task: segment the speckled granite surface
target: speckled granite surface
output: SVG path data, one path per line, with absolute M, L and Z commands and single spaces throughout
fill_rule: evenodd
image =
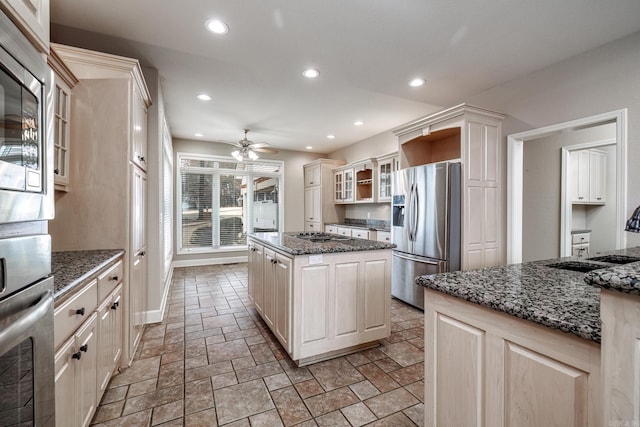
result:
M 591 341 L 600 342 L 601 338 L 600 309 L 600 286 L 620 290 L 632 287 L 640 291 L 640 262 L 623 265 L 584 260 L 579 261 L 604 267 L 586 274 L 574 271 L 553 268 L 546 266 L 561 261 L 577 261 L 575 257 L 563 258 L 488 268 L 470 271 L 439 274 L 417 277 L 416 283 L 423 286 L 527 320 L 566 332 Z M 631 248 L 607 253 L 612 254 L 640 257 L 640 248 Z
M 295 256 L 300 255 L 333 253 L 376 250 L 390 249 L 396 246 L 393 244 L 364 239 L 348 238 L 338 235 L 331 235 L 340 240 L 332 240 L 325 242 L 314 242 L 296 237 L 300 232 L 279 233 L 275 232 L 251 233 L 250 236 L 257 240 L 274 247 L 282 251 Z
M 58 302 L 71 293 L 75 287 L 98 276 L 102 269 L 115 261 L 116 259 L 124 254 L 124 250 L 89 250 L 87 251 L 65 251 L 52 253 L 52 274 L 54 277 L 54 300 Z
M 365 228 L 370 230 L 383 231 L 390 231 L 390 221 L 381 220 L 363 219 L 355 219 L 345 218 L 344 223 L 328 223 L 324 225 L 333 225 L 343 227 L 348 227 Z

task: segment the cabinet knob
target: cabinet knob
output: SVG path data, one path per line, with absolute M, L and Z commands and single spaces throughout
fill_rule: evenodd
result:
M 81 354 L 78 350 L 78 352 L 72 354 L 72 359 L 80 360 L 81 358 Z
M 141 251 L 139 255 L 143 257 L 147 254 L 146 253 L 145 251 Z
M 59 175 L 59 170 L 57 167 L 55 170 L 54 168 L 54 173 L 55 175 Z
M 87 352 L 88 348 L 88 344 L 85 344 L 83 345 L 78 349 L 82 352 Z
M 117 301 L 113 303 L 111 307 L 112 310 L 116 310 L 117 309 L 119 305 L 119 301 Z
M 116 275 L 112 277 L 111 276 L 110 280 L 117 281 L 118 281 L 119 277 Z
M 578 197 L 579 200 L 581 200 L 585 197 Z
M 144 156 L 138 156 L 139 161 L 144 162 L 146 161 Z
M 78 315 L 84 316 L 85 314 L 85 308 L 83 307 L 81 308 L 76 310 L 75 314 Z

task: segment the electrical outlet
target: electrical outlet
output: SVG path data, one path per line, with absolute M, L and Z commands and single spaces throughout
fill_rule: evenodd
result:
M 367 219 L 370 219 L 371 215 L 370 212 L 367 212 Z

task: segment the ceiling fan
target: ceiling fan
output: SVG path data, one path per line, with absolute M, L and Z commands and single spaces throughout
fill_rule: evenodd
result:
M 249 129 L 244 129 L 244 138 L 235 143 L 228 142 L 228 143 L 238 148 L 230 153 L 237 161 L 256 160 L 259 158 L 257 152 L 275 154 L 279 151 L 267 147 L 271 146 L 265 142 L 255 143 L 249 140 L 247 136 Z

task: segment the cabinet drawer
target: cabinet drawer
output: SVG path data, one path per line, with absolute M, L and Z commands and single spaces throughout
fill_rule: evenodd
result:
M 119 261 L 98 277 L 98 301 L 103 301 L 116 286 L 122 281 L 123 275 L 123 261 Z
M 338 234 L 351 237 L 351 228 L 347 228 L 339 227 L 337 229 L 337 234 Z
M 97 280 L 94 279 L 80 291 L 70 299 L 54 310 L 54 341 L 56 346 L 69 336 L 73 334 L 83 321 L 89 318 L 96 308 L 97 304 Z
M 331 226 L 327 225 L 329 226 L 325 226 L 325 232 L 328 233 L 336 234 L 338 233 L 337 228 L 336 226 Z
M 365 239 L 369 239 L 370 237 L 370 231 L 368 230 L 356 229 L 352 229 L 351 232 L 351 236 L 355 238 Z
M 390 232 L 382 231 L 377 231 L 376 235 L 377 233 L 376 239 L 377 241 L 390 243 L 391 239 Z
M 572 234 L 572 244 L 578 244 L 589 243 L 590 239 L 590 233 L 580 233 L 576 234 Z

